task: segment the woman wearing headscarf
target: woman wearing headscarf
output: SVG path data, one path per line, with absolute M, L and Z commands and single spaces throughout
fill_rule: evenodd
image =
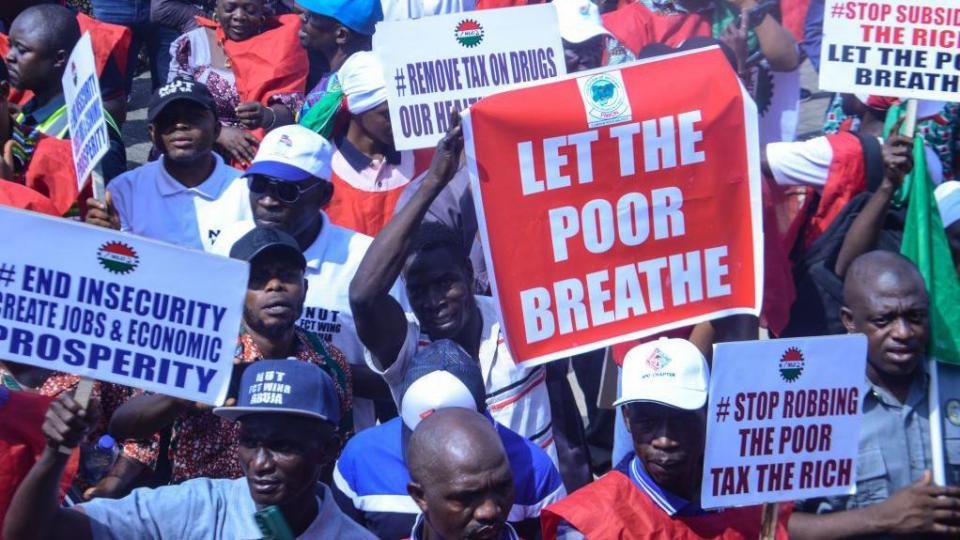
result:
M 306 83 L 308 59 L 297 37 L 300 25 L 299 17 L 292 15 L 272 16 L 262 0 L 218 0 L 213 20 L 197 17 L 199 27 L 180 36 L 171 46 L 171 62 L 168 81 L 180 78 L 193 80 L 206 86 L 214 97 L 216 113 L 223 128 L 217 140 L 217 149 L 235 165 L 246 168 L 254 157 L 260 138 L 265 131 L 293 122 L 293 112 L 299 109 Z

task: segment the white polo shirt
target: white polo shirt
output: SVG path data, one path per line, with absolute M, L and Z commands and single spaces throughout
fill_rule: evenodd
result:
M 321 212 L 323 223 L 318 239 L 302 253 L 306 260 L 306 276 L 308 287 L 303 313 L 298 323 L 301 328 L 316 334 L 339 349 L 351 364 L 364 365 L 364 348 L 358 337 L 349 302 L 349 286 L 372 240 L 370 237 L 331 223 L 325 213 Z M 241 237 L 255 227 L 253 219 L 236 223 L 226 228 L 217 240 L 213 252 L 228 257 L 233 244 Z M 375 424 L 373 401 L 355 397 L 354 402 L 354 421 L 357 431 Z M 398 280 L 390 293 L 406 309 L 407 304 L 405 292 Z
M 477 295 L 475 299 L 482 318 L 482 330 L 479 354 L 479 361 L 485 384 L 487 409 L 495 420 L 541 447 L 557 465 L 557 453 L 552 430 L 552 416 L 546 382 L 546 368 L 542 365 L 531 367 L 516 364 L 505 343 L 500 327 L 494 299 L 490 297 Z M 416 353 L 431 343 L 430 337 L 421 332 L 418 322 L 412 314 L 408 314 L 408 326 L 406 338 L 395 362 L 386 370 L 381 369 L 370 353 L 366 351 L 366 360 L 370 368 L 383 376 L 391 389 L 395 402 L 399 405 L 405 372 Z
M 252 219 L 247 183 L 240 177 L 242 172 L 226 164 L 219 155 L 214 154 L 216 165 L 211 175 L 199 186 L 188 188 L 169 175 L 162 163 L 163 157 L 116 177 L 107 186 L 121 221 L 121 230 L 188 248 L 210 251 L 217 237 L 225 227 L 240 220 Z

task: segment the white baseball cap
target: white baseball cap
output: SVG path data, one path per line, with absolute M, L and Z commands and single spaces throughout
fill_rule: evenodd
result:
M 946 181 L 939 185 L 935 190 L 935 195 L 944 228 L 948 228 L 955 223 L 960 220 L 960 181 Z
M 622 378 L 620 396 L 615 405 L 620 405 L 636 402 L 652 402 L 687 410 L 696 410 L 706 406 L 709 376 L 709 369 L 705 359 L 699 349 L 687 340 L 672 338 L 663 338 L 634 347 L 626 354 L 622 368 Z
M 279 127 L 269 132 L 260 143 L 257 153 L 251 165 L 246 171 L 246 175 L 260 174 L 291 182 L 303 181 L 313 177 L 329 180 L 331 173 L 331 161 L 334 149 L 333 145 L 318 133 L 296 124 Z
M 599 35 L 613 36 L 603 25 L 598 6 L 591 0 L 555 0 L 551 3 L 557 11 L 560 33 L 563 39 L 572 43 L 581 43 Z

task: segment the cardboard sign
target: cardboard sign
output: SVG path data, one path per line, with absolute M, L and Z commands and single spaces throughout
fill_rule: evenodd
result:
M 825 9 L 819 85 L 821 89 L 848 93 L 935 100 L 960 101 L 960 7 L 955 0 L 874 0 L 866 1 L 828 0 Z
M 853 335 L 722 343 L 715 346 L 709 392 L 707 436 L 701 497 L 703 508 L 739 506 L 849 494 L 855 491 L 859 433 L 864 389 L 867 342 L 865 335 Z
M 448 129 L 448 119 L 453 110 L 460 111 L 493 92 L 521 84 L 553 79 L 567 73 L 555 8 L 548 4 L 543 4 L 378 23 L 372 46 L 383 62 L 391 121 L 396 147 L 401 150 L 433 147 Z
M 221 404 L 228 392 L 248 275 L 248 264 L 119 232 L 9 208 L 0 208 L 0 229 L 18 232 L 6 236 L 0 259 L 0 358 L 210 404 Z
M 490 96 L 472 107 L 464 118 L 467 157 L 490 278 L 508 345 L 517 361 L 540 363 L 731 313 L 757 313 L 762 291 L 762 257 L 757 112 L 718 47 L 655 59 L 626 66 L 587 72 L 559 81 Z M 671 80 L 669 85 L 649 85 L 650 80 Z
M 90 34 L 86 32 L 72 51 L 62 81 L 69 123 L 69 130 L 78 185 L 78 190 L 82 190 L 87 178 L 109 149 L 109 139 Z

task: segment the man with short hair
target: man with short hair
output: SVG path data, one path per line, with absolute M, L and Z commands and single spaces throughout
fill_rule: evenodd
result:
M 421 511 L 410 534 L 410 540 L 437 540 L 459 538 L 470 539 L 515 540 L 520 538 L 507 520 L 515 495 L 513 477 L 507 455 L 493 425 L 479 413 L 462 408 L 449 408 L 435 411 L 419 423 L 410 439 L 406 460 L 411 479 L 407 490 Z
M 200 478 L 156 489 L 139 489 L 120 500 L 98 499 L 67 510 L 57 504 L 57 485 L 69 456 L 57 450 L 62 446 L 73 449 L 91 425 L 92 414 L 66 394 L 50 406 L 43 429 L 47 439 L 47 447 L 15 494 L 2 535 L 9 540 L 118 538 L 221 539 L 283 537 L 280 530 L 263 531 L 255 517 L 259 512 L 277 510 L 291 537 L 310 538 L 366 539 L 374 537 L 340 512 L 328 488 L 319 482 L 321 468 L 336 457 L 340 443 L 337 430 L 340 414 L 334 382 L 316 366 L 293 360 L 271 360 L 254 363 L 242 376 L 237 406 L 214 409 L 217 414 L 239 423 L 239 460 L 246 478 L 216 480 Z M 266 389 L 263 380 L 283 381 L 284 393 Z
M 246 183 L 240 178 L 241 172 L 225 163 L 213 149 L 220 128 L 211 94 L 205 86 L 186 80 L 175 80 L 154 92 L 148 107 L 148 135 L 161 154 L 160 159 L 145 164 L 116 178 L 107 186 L 108 196 L 106 203 L 89 198 L 86 221 L 92 224 L 114 228 L 189 248 L 210 251 L 219 234 L 228 225 L 251 216 Z
M 11 83 L 16 89 L 33 92 L 33 97 L 25 103 L 17 115 L 13 126 L 14 152 L 19 172 L 25 171 L 41 136 L 70 139 L 67 109 L 61 79 L 66 69 L 70 54 L 81 37 L 80 27 L 75 15 L 67 8 L 53 4 L 41 4 L 26 9 L 13 20 L 8 38 L 10 45 L 6 58 Z M 126 170 L 125 149 L 119 127 L 109 113 L 104 110 L 110 141 L 110 149 L 101 163 L 104 176 L 109 180 Z
M 390 400 L 383 380 L 365 366 L 362 345 L 357 337 L 347 293 L 348 285 L 371 241 L 369 237 L 333 224 L 323 211 L 332 194 L 330 163 L 334 147 L 323 137 L 300 125 L 288 125 L 273 130 L 265 136 L 245 177 L 249 190 L 249 205 L 253 218 L 237 222 L 225 229 L 214 248 L 215 253 L 228 255 L 235 241 L 256 226 L 272 228 L 286 232 L 296 240 L 306 260 L 305 278 L 309 284 L 298 326 L 305 331 L 315 333 L 344 353 L 352 368 L 355 395 L 354 408 L 354 424 L 358 431 L 376 423 L 372 399 Z M 404 303 L 405 299 L 400 287 L 387 287 Z
M 296 5 L 301 17 L 301 29 L 299 35 L 301 44 L 308 52 L 321 54 L 329 66 L 329 72 L 306 94 L 303 106 L 296 116 L 298 123 L 328 138 L 339 135 L 342 129 L 340 110 L 343 94 L 337 72 L 355 52 L 372 50 L 372 38 L 376 23 L 384 19 L 380 0 L 299 0 Z
M 435 340 L 451 338 L 478 362 L 484 375 L 487 406 L 495 420 L 537 444 L 556 460 L 551 411 L 544 366 L 529 367 L 515 362 L 503 340 L 494 300 L 489 297 L 473 295 L 473 272 L 459 234 L 437 223 L 422 224 L 429 207 L 454 176 L 459 166 L 464 137 L 456 115 L 453 127 L 439 143 L 429 172 L 408 202 L 378 234 L 362 261 L 350 286 L 350 300 L 358 334 L 369 353 L 368 365 L 382 375 L 391 388 L 395 402 L 400 403 L 402 381 L 417 350 Z M 389 294 L 390 286 L 402 275 L 415 318 L 404 313 L 402 306 Z
M 848 332 L 865 334 L 868 340 L 866 379 L 857 464 L 857 489 L 854 495 L 813 499 L 799 503 L 789 522 L 791 538 L 816 539 L 911 537 L 928 534 L 957 537 L 960 533 L 960 488 L 955 485 L 960 477 L 960 455 L 955 451 L 960 440 L 960 419 L 948 412 L 943 432 L 946 445 L 946 477 L 951 486 L 931 485 L 930 424 L 928 394 L 930 379 L 924 366 L 929 327 L 929 305 L 924 279 L 910 260 L 897 253 L 886 251 L 873 251 L 856 258 L 845 275 L 841 319 Z M 938 369 L 942 407 L 957 402 L 957 369 Z
M 393 215 L 399 199 L 408 185 L 427 171 L 433 153 L 432 149 L 400 152 L 395 149 L 382 65 L 374 53 L 364 51 L 353 54 L 344 64 L 338 73 L 350 117 L 347 133 L 333 139 L 336 149 L 331 164 L 334 194 L 325 210 L 333 223 L 374 237 Z
M 442 409 L 459 407 L 481 413 L 494 425 L 505 449 L 513 472 L 515 498 L 507 519 L 523 538 L 538 538 L 540 509 L 566 496 L 559 473 L 547 454 L 530 441 L 500 424 L 495 423 L 487 410 L 483 378 L 478 364 L 457 344 L 449 340 L 440 340 L 419 351 L 412 361 L 405 378 L 399 417 L 361 432 L 348 441 L 334 472 L 333 493 L 345 513 L 383 540 L 408 538 L 420 510 L 406 490 L 411 478 L 404 462 L 411 433 L 425 416 Z
M 320 366 L 335 381 L 339 402 L 340 416 L 339 433 L 346 438 L 353 432 L 351 371 L 341 352 L 315 335 L 298 329 L 295 324 L 302 312 L 307 285 L 304 275 L 305 261 L 294 239 L 280 230 L 259 227 L 250 231 L 236 242 L 230 252 L 231 257 L 249 262 L 250 269 L 237 352 L 234 361 L 234 381 L 253 363 L 272 358 L 291 358 Z M 199 477 L 218 478 L 237 478 L 244 474 L 238 463 L 237 425 L 213 414 L 204 406 L 158 394 L 143 394 L 128 401 L 114 413 L 110 426 L 111 434 L 120 438 L 150 441 L 125 446 L 127 455 L 154 469 L 160 457 L 160 432 L 171 427 L 168 457 L 171 467 L 171 481 L 175 483 Z
M 544 539 L 621 538 L 643 539 L 678 538 L 748 539 L 760 537 L 761 506 L 728 509 L 718 512 L 705 512 L 699 501 L 706 436 L 707 399 L 709 368 L 702 352 L 690 342 L 675 338 L 662 338 L 631 349 L 624 359 L 621 388 L 615 405 L 621 406 L 624 418 L 633 441 L 633 450 L 611 471 L 595 482 L 575 492 L 562 501 L 544 509 L 542 517 Z M 782 516 L 777 528 L 776 538 L 786 539 L 786 524 Z

